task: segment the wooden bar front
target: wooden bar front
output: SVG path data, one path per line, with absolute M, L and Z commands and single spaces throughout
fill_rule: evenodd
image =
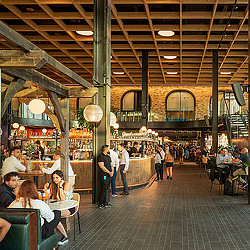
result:
M 155 167 L 154 158 L 149 157 L 147 158 L 141 158 L 137 159 L 131 158 L 129 162 L 130 162 L 129 167 L 127 174 L 127 181 L 129 186 L 138 185 L 145 183 L 150 180 L 150 179 L 155 172 Z M 88 190 L 92 189 L 92 160 L 78 160 L 74 161 L 70 161 L 70 163 L 75 174 L 76 174 L 75 187 L 76 190 Z M 33 170 L 38 170 L 40 164 L 45 165 L 50 168 L 53 165 L 54 161 L 31 161 Z M 47 182 L 51 182 L 51 175 L 46 174 L 42 177 L 38 177 L 38 188 L 43 188 L 43 185 Z M 116 186 L 122 186 L 122 183 L 120 175 L 120 170 L 118 170 L 116 182 Z M 32 179 L 32 177 L 25 177 L 25 179 Z

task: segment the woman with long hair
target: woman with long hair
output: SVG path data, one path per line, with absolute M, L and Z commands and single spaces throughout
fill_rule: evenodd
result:
M 71 200 L 73 196 L 73 189 L 68 181 L 65 181 L 64 178 L 63 172 L 60 170 L 56 170 L 51 174 L 52 181 L 49 185 L 49 183 L 46 183 L 44 186 L 44 190 L 46 191 L 49 189 L 51 189 L 51 198 L 63 201 L 66 200 Z M 75 208 L 74 207 L 69 209 L 63 210 L 61 212 L 61 216 L 63 217 L 67 217 L 75 212 Z
M 52 211 L 48 205 L 44 202 L 40 200 L 39 199 L 37 188 L 34 182 L 30 180 L 25 180 L 21 185 L 18 191 L 16 198 L 16 200 L 12 202 L 9 208 L 28 208 L 39 209 L 40 211 L 40 215 L 42 230 L 42 238 L 46 238 L 50 237 L 53 233 L 56 228 L 62 235 L 62 239 L 58 242 L 58 245 L 62 245 L 67 242 L 68 242 L 68 237 L 66 232 L 61 222 L 60 223 L 61 216 L 61 212 L 57 210 Z
M 169 151 L 168 152 L 165 156 L 166 171 L 167 179 L 171 178 L 169 179 L 172 180 L 173 178 L 173 172 L 174 162 L 174 158 L 173 147 L 171 146 Z

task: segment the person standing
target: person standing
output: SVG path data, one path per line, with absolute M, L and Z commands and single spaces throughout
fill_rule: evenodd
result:
M 126 172 L 128 171 L 129 165 L 129 155 L 127 151 L 124 147 L 124 144 L 120 144 L 118 145 L 118 149 L 121 153 L 120 167 L 120 171 L 121 177 L 123 183 L 124 189 L 124 191 L 119 195 L 129 195 L 128 187 L 126 177 Z
M 62 154 L 60 150 L 55 150 L 53 154 L 54 159 L 55 161 L 51 168 L 45 168 L 42 166 L 40 166 L 41 171 L 47 174 L 51 174 L 55 171 L 57 170 L 61 170 L 61 158 Z M 69 181 L 71 186 L 74 186 L 75 182 L 75 178 L 74 173 L 71 166 L 70 162 L 68 160 L 68 171 Z
M 99 172 L 100 184 L 101 184 L 100 189 L 98 205 L 98 208 L 105 208 L 107 204 L 107 200 L 106 197 L 107 191 L 110 187 L 110 179 L 113 175 L 114 171 L 112 163 L 111 158 L 108 154 L 109 150 L 109 145 L 106 145 L 102 146 L 102 153 L 98 156 L 97 160 L 99 168 Z
M 159 150 L 156 150 L 155 161 L 155 168 L 157 175 L 156 181 L 159 181 L 160 175 L 161 160 L 161 156 Z
M 5 208 L 9 206 L 16 198 L 15 190 L 18 186 L 18 182 L 19 178 L 18 176 L 18 172 L 10 172 L 4 176 L 4 181 L 0 186 L 0 206 L 1 208 Z
M 130 155 L 131 157 L 135 157 L 139 155 L 140 153 L 138 151 L 138 146 L 139 146 L 138 142 L 135 141 L 133 144 L 133 146 L 130 151 Z
M 174 158 L 172 154 L 171 153 L 172 150 L 168 150 L 170 151 L 165 155 L 166 171 L 167 179 L 171 178 L 169 179 L 172 180 L 173 178 L 173 172 L 174 162 Z
M 163 149 L 163 146 L 162 145 L 158 145 L 158 149 L 160 153 L 161 157 L 161 164 L 159 174 L 160 172 L 160 179 L 163 180 L 163 167 L 165 160 L 165 153 Z
M 21 150 L 19 147 L 13 147 L 10 152 L 11 156 L 5 159 L 4 164 L 3 162 L 2 173 L 2 177 L 3 177 L 7 174 L 11 172 L 13 172 L 26 171 L 27 161 L 24 155 L 22 155 Z M 25 165 L 21 164 L 20 160 L 23 160 Z
M 112 175 L 111 181 L 112 197 L 116 197 L 117 196 L 116 191 L 116 182 L 117 172 L 119 168 L 119 160 L 117 152 L 114 151 L 114 146 L 115 145 L 111 144 L 110 149 L 110 154 L 111 160 L 114 170 L 113 177 Z
M 180 144 L 179 149 L 179 154 L 180 164 L 179 162 L 180 166 L 182 164 L 185 164 L 183 163 L 184 157 L 184 150 L 182 146 Z

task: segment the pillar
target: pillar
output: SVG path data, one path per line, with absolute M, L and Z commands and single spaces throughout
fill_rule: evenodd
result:
M 200 144 L 201 149 L 202 151 L 205 147 L 205 133 L 203 130 L 201 133 Z
M 148 63 L 148 50 L 143 50 L 142 53 L 142 105 L 142 126 L 146 126 L 147 128 L 148 118 L 149 101 L 148 92 L 148 80 L 149 76 Z
M 111 4 L 111 0 L 94 0 L 94 33 L 93 56 L 94 54 L 93 63 L 93 78 L 101 84 L 97 86 L 98 88 L 98 92 L 94 98 L 94 103 L 102 108 L 103 112 L 103 118 L 100 123 L 94 126 L 93 133 L 93 166 L 92 173 L 93 171 L 92 186 L 92 203 L 94 204 L 98 201 L 99 189 L 100 185 L 99 178 L 99 167 L 97 163 L 97 157 L 101 152 L 101 147 L 105 144 L 110 144 L 110 107 L 111 67 Z
M 69 98 L 65 98 L 61 100 L 61 107 L 62 111 L 65 121 L 65 131 L 61 131 L 61 151 L 64 157 L 61 158 L 61 169 L 64 174 L 65 178 L 65 180 L 69 180 L 68 176 L 69 172 L 68 174 L 69 153 Z
M 248 22 L 248 123 L 250 123 L 250 22 Z M 250 152 L 250 126 L 248 124 L 248 152 Z M 248 204 L 250 204 L 250 186 L 249 184 L 248 187 Z M 248 175 L 248 183 L 250 184 L 250 170 L 249 168 Z M 250 0 L 248 2 L 248 6 L 250 6 Z M 249 163 L 250 161 L 250 153 L 249 154 Z M 249 10 L 248 9 L 250 15 L 250 8 Z
M 218 50 L 213 50 L 213 81 L 212 98 L 213 96 L 212 103 L 212 145 L 213 153 L 217 153 L 218 147 Z

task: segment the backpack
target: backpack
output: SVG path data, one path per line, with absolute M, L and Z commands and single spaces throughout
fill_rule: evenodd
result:
M 227 180 L 226 181 L 224 185 L 224 195 L 233 195 L 233 186 L 231 182 Z

